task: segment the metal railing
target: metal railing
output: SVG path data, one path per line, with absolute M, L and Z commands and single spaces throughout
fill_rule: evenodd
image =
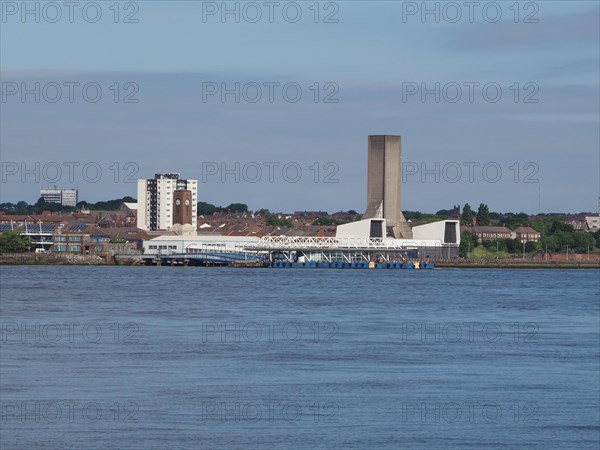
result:
M 412 241 L 399 241 L 395 239 L 383 238 L 324 237 L 286 236 L 267 236 L 262 238 L 255 244 L 250 244 L 245 247 L 248 250 L 281 250 L 308 249 L 331 250 L 411 250 L 426 246 L 426 242 Z

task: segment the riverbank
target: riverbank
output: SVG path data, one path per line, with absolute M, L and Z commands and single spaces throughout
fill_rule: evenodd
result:
M 600 269 L 600 261 L 556 261 L 534 260 L 479 260 L 475 261 L 461 260 L 453 261 L 440 261 L 435 263 L 437 268 L 492 268 L 515 269 Z
M 142 265 L 143 261 L 138 258 L 131 258 L 127 259 L 121 258 L 115 258 L 111 256 L 88 255 L 74 254 L 66 254 L 62 255 L 51 253 L 47 254 L 33 253 L 11 253 L 9 254 L 0 254 L 0 265 L 96 265 L 100 266 L 107 265 Z

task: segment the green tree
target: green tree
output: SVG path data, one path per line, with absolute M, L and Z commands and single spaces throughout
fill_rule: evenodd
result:
M 561 251 L 566 252 L 568 247 L 571 251 L 574 249 L 576 242 L 575 232 L 564 231 L 562 230 L 554 233 L 553 236 L 555 237 L 558 247 L 557 251 Z
M 494 241 L 493 242 L 495 248 L 497 245 L 498 251 L 502 251 L 506 252 L 507 251 L 507 247 L 505 242 L 504 241 L 504 240 L 499 239 Z
M 525 249 L 526 253 L 530 253 L 540 251 L 542 248 L 540 242 L 530 241 L 529 241 L 525 243 Z
M 224 209 L 233 212 L 238 212 L 247 213 L 248 211 L 248 207 L 246 204 L 240 203 L 233 203 L 228 206 Z
M 459 248 L 459 256 L 464 258 L 468 257 L 469 251 L 473 251 L 472 250 L 479 245 L 478 244 L 477 238 L 475 234 L 470 232 L 462 232 L 461 235 L 461 240 Z
M 23 252 L 28 251 L 31 244 L 30 240 L 28 239 L 21 238 L 19 232 L 15 231 L 8 231 L 0 234 L 0 253 L 12 253 Z
M 530 226 L 529 218 L 527 214 L 523 213 L 514 214 L 510 213 L 500 217 L 499 220 L 503 222 L 506 226 L 513 230 L 521 226 Z M 492 213 L 490 213 L 490 218 L 492 218 Z
M 482 226 L 486 226 L 490 224 L 489 209 L 487 205 L 482 203 L 479 207 L 477 214 L 477 224 Z
M 19 201 L 15 206 L 15 214 L 24 214 L 22 215 L 30 214 L 30 212 L 28 208 L 30 206 L 24 201 Z
M 574 228 L 572 225 L 560 220 L 553 220 L 551 223 L 549 230 L 548 230 L 550 234 L 555 234 L 559 232 L 564 232 L 569 233 L 574 232 Z
M 452 209 L 441 209 L 443 210 L 438 210 L 435 214 L 435 215 L 440 217 L 447 218 L 452 217 L 453 213 L 454 215 L 454 210 Z
M 200 215 L 211 215 L 220 210 L 221 209 L 212 204 L 204 202 L 198 202 L 197 207 L 197 214 Z
M 47 211 L 56 212 L 61 211 L 67 209 L 73 209 L 75 208 L 64 207 L 62 204 L 53 202 L 46 202 L 44 198 L 40 197 L 36 203 L 28 208 L 32 213 L 40 213 L 43 211 Z
M 554 216 L 536 220 L 533 224 L 534 228 L 539 231 L 542 235 L 540 242 L 540 249 L 548 249 L 549 252 L 566 252 L 568 247 L 570 251 L 585 253 L 589 250 L 592 250 L 600 244 L 600 233 L 595 233 L 577 232 L 571 224 L 565 222 L 565 218 L 561 216 Z
M 418 211 L 403 211 L 403 214 L 406 220 L 421 220 L 424 216 L 424 214 Z
M 560 222 L 564 223 L 567 217 L 561 216 L 552 216 L 550 217 L 546 217 L 539 219 L 534 220 L 531 224 L 531 226 L 542 234 L 542 236 L 547 236 L 555 231 L 556 227 L 560 227 Z M 558 224 L 554 225 L 556 221 Z
M 521 245 L 519 241 L 515 239 L 505 239 L 504 242 L 506 249 L 507 252 L 513 254 L 519 251 Z
M 467 202 L 463 207 L 463 210 L 461 216 L 460 222 L 462 225 L 466 225 L 468 226 L 472 224 L 473 213 L 471 207 Z
M 541 247 L 545 249 L 547 248 L 548 252 L 556 252 L 560 251 L 560 245 L 557 239 L 554 235 L 543 235 L 541 239 L 540 240 Z
M 406 220 L 428 222 L 426 223 L 438 221 L 441 218 L 433 214 L 424 213 L 417 211 L 403 211 L 403 214 Z
M 574 233 L 574 251 L 581 253 L 585 253 L 589 250 L 593 249 L 595 245 L 595 240 L 592 234 L 587 232 L 581 233 Z
M 77 208 L 85 208 L 90 210 L 94 210 L 113 211 L 118 210 L 122 203 L 135 203 L 137 200 L 129 196 L 126 196 L 122 198 L 104 201 L 100 201 L 95 203 L 89 203 L 85 201 L 81 201 L 77 203 Z M 67 211 L 73 208 L 63 207 L 60 210 Z
M 320 217 L 315 220 L 312 224 L 312 225 L 325 226 L 332 226 L 336 225 L 336 226 L 348 222 L 341 220 L 337 220 L 331 217 Z
M 269 226 L 286 227 L 290 228 L 293 227 L 293 223 L 290 220 L 282 218 L 275 214 L 271 214 L 273 215 L 268 216 L 266 220 L 266 225 Z

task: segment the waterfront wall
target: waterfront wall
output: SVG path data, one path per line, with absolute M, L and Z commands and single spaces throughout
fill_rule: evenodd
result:
M 7 253 L 5 254 L 0 254 L 0 264 L 3 265 L 87 265 L 99 265 L 114 264 L 112 258 L 104 257 L 97 255 L 65 254 L 16 253 Z
M 568 260 L 558 261 L 535 259 L 522 260 L 514 259 L 502 259 L 498 260 L 492 259 L 472 260 L 457 259 L 453 260 L 439 260 L 434 262 L 438 268 L 481 268 L 532 269 L 536 268 L 561 269 L 600 269 L 600 260 L 597 259 L 588 261 L 586 260 Z

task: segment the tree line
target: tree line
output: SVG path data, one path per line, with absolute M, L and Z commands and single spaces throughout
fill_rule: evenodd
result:
M 16 203 L 0 203 L 0 210 L 6 214 L 27 215 L 33 215 L 40 214 L 44 211 L 67 213 L 79 211 L 83 209 L 98 211 L 113 211 L 118 210 L 123 203 L 135 203 L 137 200 L 129 196 L 122 197 L 124 198 L 105 201 L 101 201 L 94 203 L 83 201 L 78 202 L 75 207 L 64 206 L 59 203 L 50 202 L 46 202 L 43 197 L 40 197 L 35 204 L 29 204 L 23 200 Z
M 487 226 L 493 222 L 500 226 L 505 226 L 512 230 L 522 226 L 532 228 L 540 233 L 542 238 L 537 242 L 525 242 L 525 252 L 547 251 L 552 252 L 566 252 L 568 247 L 571 251 L 582 253 L 600 248 L 600 230 L 593 233 L 579 232 L 574 229 L 573 225 L 567 223 L 567 217 L 563 215 L 542 215 L 532 218 L 524 213 L 511 213 L 503 214 L 490 212 L 488 205 L 481 203 L 476 214 L 467 202 L 464 206 L 460 219 L 461 225 L 471 225 L 475 217 L 477 225 Z M 518 253 L 523 251 L 523 244 L 516 239 L 498 240 L 485 240 L 478 244 L 475 234 L 465 231 L 461 236 L 461 252 L 465 255 L 469 245 L 472 248 L 482 245 L 487 248 L 493 248 L 510 253 Z

